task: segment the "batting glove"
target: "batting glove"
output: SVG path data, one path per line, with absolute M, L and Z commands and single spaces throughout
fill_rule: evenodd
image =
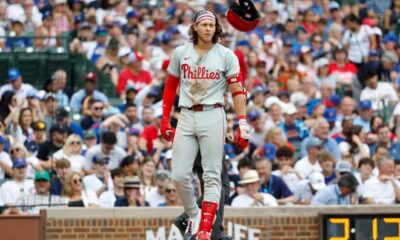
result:
M 161 134 L 164 139 L 168 141 L 173 141 L 175 133 L 175 128 L 172 128 L 169 122 L 167 121 L 162 121 L 160 129 Z
M 244 118 L 240 118 L 239 121 L 239 127 L 236 139 L 236 146 L 241 150 L 245 149 L 249 144 L 250 132 L 250 128 L 246 119 Z

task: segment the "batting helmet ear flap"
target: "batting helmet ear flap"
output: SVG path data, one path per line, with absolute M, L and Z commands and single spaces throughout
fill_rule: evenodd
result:
M 234 1 L 230 2 L 229 8 L 226 15 L 227 17 L 228 22 L 235 28 L 240 31 L 246 32 L 251 31 L 257 26 L 260 20 L 260 15 L 256 8 L 251 0 L 239 0 L 239 4 L 238 4 Z

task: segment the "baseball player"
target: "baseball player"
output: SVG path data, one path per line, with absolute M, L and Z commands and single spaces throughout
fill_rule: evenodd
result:
M 232 94 L 235 110 L 239 120 L 239 129 L 236 138 L 236 143 L 241 150 L 248 146 L 249 128 L 246 118 L 246 93 L 242 86 L 238 60 L 232 51 L 217 43 L 223 35 L 222 29 L 215 14 L 205 9 L 196 13 L 189 31 L 191 42 L 185 45 L 177 47 L 174 52 L 167 70 L 168 74 L 163 99 L 163 115 L 161 125 L 162 136 L 167 140 L 174 139 L 172 153 L 172 177 L 185 210 L 189 216 L 188 231 L 195 235 L 197 240 L 209 240 L 221 193 L 221 176 L 223 149 L 226 131 L 226 118 L 223 106 L 224 102 L 224 94 L 228 89 Z M 204 186 L 204 198 L 201 211 L 196 203 L 190 180 L 190 176 L 196 155 L 201 150 Z M 176 131 L 170 125 L 170 113 L 176 95 L 177 87 L 180 82 L 179 106 L 181 110 Z

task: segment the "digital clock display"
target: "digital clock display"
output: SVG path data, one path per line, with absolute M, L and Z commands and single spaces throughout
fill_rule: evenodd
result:
M 400 213 L 396 214 L 320 214 L 321 239 L 326 240 L 400 240 Z

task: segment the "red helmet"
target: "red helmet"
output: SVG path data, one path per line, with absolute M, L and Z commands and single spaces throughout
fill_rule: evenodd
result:
M 226 14 L 227 19 L 230 24 L 239 31 L 246 32 L 252 31 L 258 24 L 260 20 L 260 15 L 256 8 L 251 0 L 239 0 L 239 4 L 238 4 L 234 1 L 232 1 Z

